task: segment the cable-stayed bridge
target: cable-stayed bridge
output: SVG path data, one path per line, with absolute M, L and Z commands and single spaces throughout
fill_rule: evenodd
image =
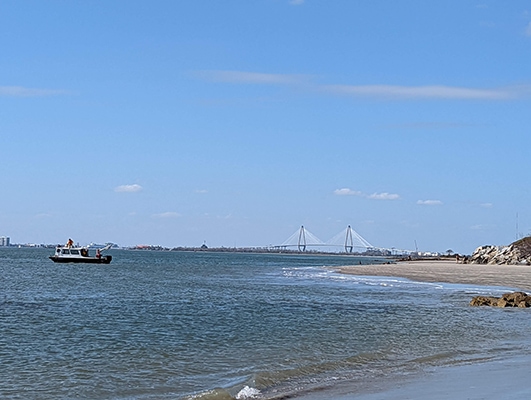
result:
M 306 251 L 308 247 L 331 248 L 339 248 L 343 247 L 345 252 L 351 253 L 355 250 L 362 252 L 375 248 L 370 243 L 349 226 L 327 241 L 323 241 L 302 226 L 280 245 L 272 247 L 282 249 L 294 248 L 301 252 Z

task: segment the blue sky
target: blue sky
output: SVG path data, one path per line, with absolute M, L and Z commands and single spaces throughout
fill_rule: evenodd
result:
M 359 1 L 351 0 L 131 1 L 21 1 L 0 2 L 0 187 L 0 233 L 17 243 L 60 243 L 70 237 L 81 243 L 113 241 L 121 245 L 152 244 L 167 246 L 262 246 L 282 243 L 302 225 L 325 242 L 349 225 L 376 247 L 433 251 L 470 253 L 480 244 L 507 244 L 531 232 L 530 187 L 528 177 L 531 111 L 531 4 L 527 1 Z

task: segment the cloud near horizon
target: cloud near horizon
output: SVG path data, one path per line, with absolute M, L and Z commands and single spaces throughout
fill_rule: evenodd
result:
M 116 193 L 117 192 L 138 192 L 144 189 L 143 188 L 143 187 L 137 184 L 131 184 L 129 185 L 122 185 L 118 186 L 114 189 Z
M 437 205 L 442 205 L 443 203 L 442 201 L 438 200 L 418 200 L 417 203 L 419 205 L 426 205 L 430 206 Z
M 401 197 L 397 194 L 393 194 L 385 192 L 381 193 L 374 193 L 366 197 L 370 199 L 381 200 L 396 200 L 400 198 Z
M 360 191 L 356 191 L 348 188 L 343 188 L 341 189 L 337 189 L 332 193 L 339 196 L 358 196 L 363 197 L 374 200 L 396 200 L 401 197 L 397 194 L 393 194 L 385 192 L 381 193 L 374 193 L 370 195 L 367 195 Z
M 365 85 L 333 84 L 327 85 L 311 83 L 309 75 L 295 74 L 277 74 L 230 70 L 207 70 L 203 71 L 197 71 L 193 74 L 202 79 L 217 82 L 237 84 L 284 85 L 303 85 L 307 88 L 324 94 L 387 100 L 409 100 L 422 99 L 427 100 L 431 99 L 436 100 L 507 100 L 531 96 L 531 85 L 519 85 L 494 88 L 483 88 L 461 87 L 442 85 L 422 85 L 418 86 L 388 85 L 383 84 Z M 527 30 L 531 37 L 531 23 Z
M 176 212 L 162 212 L 164 213 L 153 214 L 153 217 L 158 218 L 177 218 L 181 216 L 182 215 Z
M 355 191 L 348 188 L 343 188 L 341 189 L 336 189 L 334 192 L 335 195 L 343 196 L 346 195 L 351 195 L 362 196 L 363 194 L 363 193 L 359 191 Z

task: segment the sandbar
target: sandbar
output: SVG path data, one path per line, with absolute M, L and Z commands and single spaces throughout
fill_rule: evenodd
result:
M 507 287 L 531 292 L 531 266 L 525 265 L 499 265 L 477 264 L 466 264 L 445 260 L 417 260 L 413 261 L 401 261 L 396 263 L 384 264 L 357 265 L 340 267 L 335 270 L 342 273 L 364 276 L 379 276 L 400 277 L 422 282 L 440 282 L 458 284 L 470 284 L 474 285 Z

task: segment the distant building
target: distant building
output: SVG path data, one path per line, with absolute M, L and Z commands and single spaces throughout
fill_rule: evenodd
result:
M 0 239 L 0 247 L 5 247 L 10 246 L 10 239 L 9 237 L 1 236 Z

